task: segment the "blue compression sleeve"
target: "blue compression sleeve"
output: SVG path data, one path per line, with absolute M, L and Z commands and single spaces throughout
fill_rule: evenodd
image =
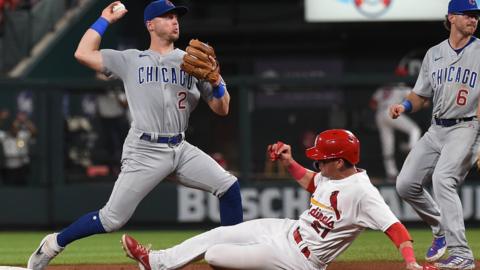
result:
M 223 226 L 234 225 L 243 222 L 243 210 L 240 191 L 240 186 L 237 180 L 227 191 L 223 196 L 219 198 L 220 205 L 220 209 L 221 225 Z
M 70 243 L 76 240 L 84 238 L 91 235 L 104 233 L 106 232 L 101 223 L 99 216 L 99 211 L 95 211 L 87 214 L 81 217 L 80 218 L 58 234 L 57 241 L 59 246 L 64 247 Z

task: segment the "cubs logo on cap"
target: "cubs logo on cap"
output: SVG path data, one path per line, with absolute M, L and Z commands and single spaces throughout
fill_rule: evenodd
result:
M 188 8 L 184 6 L 175 6 L 171 1 L 167 0 L 156 0 L 147 5 L 144 11 L 144 23 L 153 19 L 156 17 L 158 17 L 170 12 L 175 12 L 178 16 L 182 16 L 188 12 Z
M 458 14 L 469 13 L 480 13 L 480 9 L 478 7 L 476 0 L 450 0 L 448 7 L 448 13 L 450 14 L 454 14 L 454 13 Z

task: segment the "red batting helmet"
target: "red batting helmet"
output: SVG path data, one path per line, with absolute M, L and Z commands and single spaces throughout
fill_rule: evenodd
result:
M 395 70 L 395 75 L 399 76 L 400 77 L 412 76 L 416 77 L 420 73 L 420 69 L 422 64 L 423 59 L 426 53 L 426 49 L 420 48 L 409 51 L 402 59 L 401 59 L 397 66 Z
M 353 133 L 347 130 L 341 129 L 331 129 L 333 130 L 328 130 L 321 133 L 316 137 L 315 144 L 314 146 L 306 150 L 306 156 L 313 160 L 324 160 L 331 159 L 342 158 L 348 161 L 354 165 L 358 163 L 360 159 L 360 143 Z

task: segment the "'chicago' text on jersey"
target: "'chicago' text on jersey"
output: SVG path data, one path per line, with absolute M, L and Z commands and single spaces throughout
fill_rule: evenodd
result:
M 172 68 L 153 66 L 143 66 L 138 68 L 138 83 L 140 84 L 158 82 L 174 84 L 180 85 L 187 88 L 187 89 L 191 89 L 193 82 L 192 76 L 188 74 L 184 71 L 180 69 L 176 68 Z
M 439 69 L 431 73 L 432 79 L 432 86 L 435 90 L 438 86 L 439 87 L 445 83 L 445 82 L 449 82 L 460 83 L 464 85 L 467 85 L 472 88 L 475 88 L 476 84 L 477 76 L 477 72 L 471 70 L 467 68 L 463 68 L 459 66 L 450 66 L 443 69 Z

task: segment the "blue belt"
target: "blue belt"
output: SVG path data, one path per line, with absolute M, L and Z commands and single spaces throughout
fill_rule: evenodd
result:
M 175 146 L 181 143 L 183 140 L 184 139 L 182 134 L 178 134 L 170 137 L 167 137 L 159 136 L 156 141 L 153 141 L 154 142 L 158 143 L 162 143 Z M 147 133 L 143 133 L 139 139 L 151 142 L 152 142 L 152 136 L 151 134 Z
M 455 125 L 459 123 L 464 122 L 472 121 L 476 117 L 465 117 L 467 118 L 450 119 L 446 119 L 434 118 L 434 122 L 438 125 L 445 127 L 449 127 Z

